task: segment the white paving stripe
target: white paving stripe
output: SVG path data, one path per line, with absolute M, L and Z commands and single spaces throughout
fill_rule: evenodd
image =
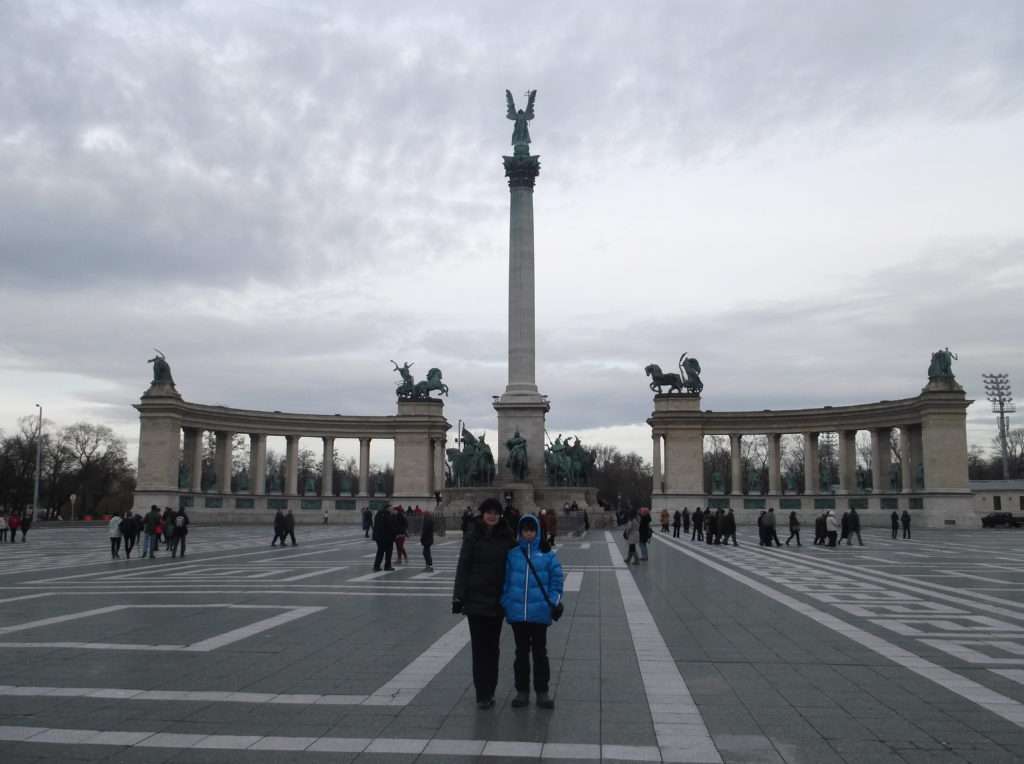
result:
M 391 680 L 373 693 L 366 701 L 366 705 L 406 705 L 469 643 L 470 637 L 467 620 L 460 618 L 458 623 L 442 636 L 423 653 Z
M 701 762 L 718 763 L 722 761 L 702 717 L 642 595 L 629 570 L 618 570 L 616 574 L 649 707 L 663 762 Z M 613 560 L 622 560 L 622 556 L 610 533 L 605 532 Z
M 635 761 L 685 761 L 677 758 L 663 758 L 656 747 L 643 746 L 460 739 L 314 737 L 178 734 L 147 731 L 109 731 L 21 726 L 0 726 L 0 741 L 40 744 L 67 744 L 149 748 L 287 751 L 320 753 L 331 752 L 386 754 L 414 754 L 490 757 L 515 757 L 588 760 L 611 759 Z
M 276 580 L 276 583 L 292 582 L 302 580 L 335 572 L 347 569 L 347 566 L 338 566 L 329 568 L 315 570 L 311 572 L 285 578 Z
M 658 538 L 660 542 L 708 567 L 715 570 L 838 633 L 906 669 L 913 672 L 1019 726 L 1024 727 L 1024 705 L 1009 697 L 996 692 L 974 681 L 925 659 L 908 650 L 852 625 L 813 606 L 781 593 L 769 586 L 705 557 L 669 540 Z
M 566 592 L 580 592 L 584 575 L 582 571 L 572 571 L 567 574 L 564 581 L 563 590 Z

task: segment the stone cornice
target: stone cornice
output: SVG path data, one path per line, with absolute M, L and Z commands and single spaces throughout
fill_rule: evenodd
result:
M 809 409 L 722 412 L 694 410 L 669 410 L 681 396 L 675 395 L 655 395 L 655 410 L 647 422 L 657 433 L 680 428 L 690 429 L 698 427 L 706 434 L 784 434 L 891 428 L 922 423 L 926 417 L 933 415 L 954 415 L 963 416 L 966 409 L 973 401 L 967 400 L 963 391 L 929 391 L 913 398 L 880 401 L 872 403 Z
M 433 437 L 443 437 L 450 426 L 443 415 L 442 401 L 417 401 L 409 407 L 399 405 L 399 415 L 375 416 L 327 415 L 241 409 L 193 403 L 169 396 L 145 397 L 135 407 L 143 417 L 169 417 L 180 418 L 182 427 L 244 434 L 248 433 L 276 436 L 297 435 L 303 437 L 370 438 L 392 438 L 399 434 L 428 434 Z

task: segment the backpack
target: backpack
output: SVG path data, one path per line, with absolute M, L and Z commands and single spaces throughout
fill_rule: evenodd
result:
M 185 527 L 185 519 L 184 515 L 178 515 L 175 520 L 175 527 L 180 529 Z

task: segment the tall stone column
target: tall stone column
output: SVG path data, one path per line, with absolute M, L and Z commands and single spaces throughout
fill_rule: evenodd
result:
M 196 493 L 200 493 L 202 489 L 203 453 L 203 439 L 204 431 L 200 428 L 196 428 L 196 448 L 192 454 L 191 471 L 191 490 Z
M 855 492 L 856 484 L 855 478 L 856 472 L 856 456 L 855 443 L 856 431 L 850 430 L 840 430 L 838 436 L 839 479 L 840 483 L 838 493 L 847 494 Z
M 184 428 L 183 462 L 188 468 L 188 485 L 183 489 L 196 491 L 197 475 L 196 466 L 198 453 L 198 474 L 201 481 L 202 455 L 202 443 L 201 439 L 202 431 L 196 428 Z
M 251 493 L 258 495 L 265 495 L 266 483 L 266 436 L 262 434 L 250 434 L 250 485 Z
M 781 485 L 781 434 L 770 434 L 767 435 L 768 441 L 768 462 L 769 494 L 778 495 L 782 494 Z
M 295 435 L 286 435 L 286 482 L 284 494 L 289 495 L 296 495 L 298 492 L 297 488 L 298 468 L 298 446 L 299 436 Z
M 743 494 L 743 481 L 741 456 L 742 434 L 730 434 L 731 493 L 733 496 L 739 496 Z
M 434 465 L 433 486 L 433 491 L 437 492 L 443 490 L 445 486 L 445 449 L 446 443 L 444 439 L 437 438 L 433 441 L 434 445 L 433 461 Z
M 808 495 L 818 494 L 820 491 L 819 476 L 818 433 L 814 432 L 803 433 L 804 441 L 804 458 L 805 484 L 804 493 Z
M 222 493 L 231 493 L 231 481 L 233 461 L 232 456 L 232 433 L 224 431 L 216 431 L 215 467 L 216 473 L 216 491 Z
M 334 451 L 334 443 L 335 439 L 332 437 L 322 437 L 323 445 L 322 469 L 321 484 L 321 496 L 333 496 Z
M 913 460 L 913 451 L 911 443 L 910 425 L 900 425 L 899 443 L 901 467 L 901 484 L 903 493 L 910 493 L 914 491 L 914 478 L 915 466 Z
M 370 448 L 371 438 L 367 437 L 359 437 L 360 448 L 359 471 L 359 479 L 358 496 L 365 497 L 369 495 L 369 480 Z
M 506 483 L 513 479 L 506 466 L 508 455 L 506 444 L 517 430 L 527 443 L 528 481 L 536 487 L 544 484 L 545 415 L 549 408 L 548 400 L 538 392 L 535 376 L 535 282 L 533 192 L 540 165 L 538 156 L 529 155 L 525 147 L 517 147 L 513 156 L 504 156 L 504 164 L 510 190 L 509 284 L 508 323 L 508 381 L 504 394 L 494 404 L 498 417 L 498 453 L 496 461 L 499 478 Z
M 652 463 L 653 467 L 652 490 L 653 493 L 663 493 L 663 477 L 662 462 L 661 458 L 662 454 L 662 438 L 661 434 L 654 434 L 652 438 L 653 452 Z
M 890 455 L 890 428 L 876 428 L 871 431 L 872 461 L 872 492 L 878 494 L 890 490 L 889 479 L 889 472 L 891 464 Z

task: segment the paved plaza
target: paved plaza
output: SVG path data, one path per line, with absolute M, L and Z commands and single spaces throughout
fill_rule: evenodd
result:
M 693 761 L 698 762 L 1014 762 L 1024 755 L 1024 533 L 915 531 L 912 541 L 893 541 L 888 531 L 868 530 L 864 547 L 760 549 L 750 528 L 741 529 L 740 548 L 713 547 L 656 534 L 648 563 L 626 567 L 621 532 L 592 531 L 558 546 L 567 573 L 566 616 L 549 631 L 556 710 L 512 709 L 512 631 L 504 630 L 497 708 L 477 710 L 470 673 L 468 629 L 449 609 L 459 533 L 438 540 L 433 573 L 424 572 L 417 543 L 410 546 L 410 564 L 392 572 L 372 573 L 373 544 L 354 527 L 300 527 L 299 547 L 269 548 L 270 528 L 193 527 L 186 559 L 111 561 L 104 527 L 44 528 L 31 531 L 28 544 L 0 545 L 0 761 L 239 762 Z

